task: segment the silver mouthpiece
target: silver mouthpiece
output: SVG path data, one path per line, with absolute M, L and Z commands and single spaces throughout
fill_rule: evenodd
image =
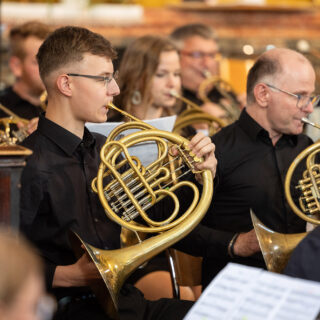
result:
M 301 119 L 302 122 L 310 125 L 319 129 L 320 129 L 320 125 L 315 123 L 304 117 L 302 118 Z
M 173 97 L 178 98 L 179 98 L 179 95 L 177 91 L 173 89 L 169 91 L 171 92 L 170 93 Z
M 204 77 L 209 78 L 212 76 L 211 72 L 209 70 L 205 69 L 206 70 L 202 70 L 204 71 L 202 72 Z

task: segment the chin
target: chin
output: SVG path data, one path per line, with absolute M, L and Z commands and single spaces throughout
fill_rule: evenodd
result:
M 303 133 L 303 126 L 301 127 L 295 128 L 295 130 L 292 130 L 291 134 L 294 135 L 298 135 Z

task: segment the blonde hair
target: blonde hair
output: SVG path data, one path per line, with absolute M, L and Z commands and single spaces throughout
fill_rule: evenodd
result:
M 0 304 L 9 305 L 14 299 L 27 280 L 29 275 L 42 275 L 42 263 L 39 257 L 35 252 L 32 246 L 21 236 L 9 229 L 0 228 Z

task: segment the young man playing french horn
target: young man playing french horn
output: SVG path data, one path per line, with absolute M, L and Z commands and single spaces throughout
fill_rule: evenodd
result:
M 68 230 L 71 229 L 77 232 L 83 240 L 100 248 L 110 249 L 119 248 L 119 239 L 120 227 L 106 217 L 97 196 L 91 189 L 91 181 L 96 176 L 100 160 L 99 152 L 105 141 L 103 136 L 90 133 L 85 127 L 85 122 L 103 122 L 107 121 L 108 105 L 119 92 L 118 85 L 113 77 L 114 71 L 112 61 L 116 55 L 108 40 L 97 34 L 83 28 L 73 27 L 66 27 L 55 30 L 45 41 L 40 48 L 37 56 L 41 77 L 48 93 L 48 106 L 45 116 L 40 117 L 38 129 L 23 144 L 34 151 L 28 161 L 22 176 L 21 205 L 21 229 L 25 234 L 37 247 L 46 264 L 46 277 L 48 288 L 57 296 L 59 308 L 55 319 L 108 319 L 87 285 L 101 278 L 95 266 L 86 253 L 77 260 L 74 255 L 68 239 Z M 126 284 L 120 295 L 119 304 L 119 319 L 181 319 L 192 304 L 188 302 L 165 299 L 153 302 L 146 301 L 138 290 Z M 197 167 L 201 169 L 209 169 L 214 177 L 216 166 L 216 160 L 214 156 L 214 146 L 209 138 L 198 133 L 191 141 L 189 146 L 192 152 L 205 160 Z

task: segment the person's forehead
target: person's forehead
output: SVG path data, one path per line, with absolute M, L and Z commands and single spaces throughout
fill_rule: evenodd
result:
M 175 62 L 179 63 L 179 56 L 177 51 L 173 50 L 171 51 L 165 51 L 161 52 L 160 56 L 159 57 L 159 65 L 162 64 L 166 64 L 168 62 Z
M 84 54 L 83 58 L 79 63 L 79 67 L 80 69 L 93 70 L 97 70 L 100 72 L 108 72 L 112 73 L 113 71 L 113 65 L 112 61 L 109 57 L 90 54 L 88 53 L 89 54 Z
M 201 48 L 201 50 L 210 51 L 216 51 L 218 50 L 218 46 L 215 40 L 213 39 L 207 39 L 200 36 L 194 36 L 187 38 L 184 42 L 184 49 L 187 50 L 196 50 L 200 51 Z
M 30 52 L 31 53 L 37 53 L 39 48 L 43 42 L 43 40 L 33 36 L 29 36 L 31 37 L 26 38 L 23 43 L 23 46 L 26 53 Z

